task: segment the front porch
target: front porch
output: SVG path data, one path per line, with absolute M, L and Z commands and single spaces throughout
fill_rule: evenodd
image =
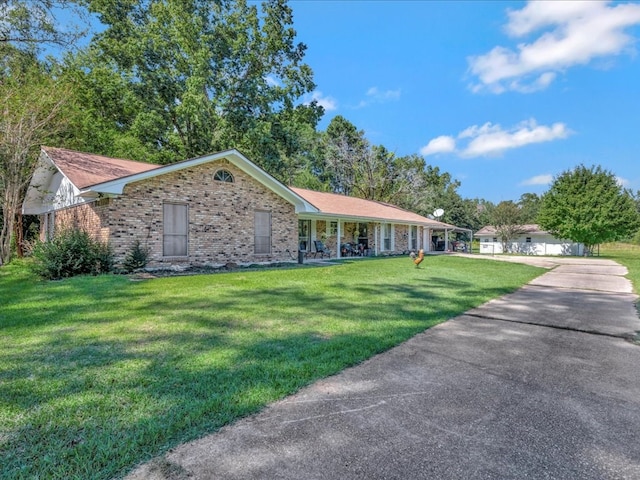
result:
M 324 218 L 326 219 L 300 218 L 298 222 L 298 242 L 299 250 L 304 252 L 304 258 L 311 258 L 324 256 L 316 253 L 317 247 L 322 246 L 318 242 L 331 251 L 331 258 L 360 257 L 394 255 L 423 250 L 427 253 L 438 251 L 449 251 L 450 242 L 449 237 L 450 232 L 454 231 L 455 227 L 447 228 L 440 225 L 429 226 L 424 225 L 369 221 L 357 219 Z M 444 248 L 441 248 L 438 238 L 442 238 Z

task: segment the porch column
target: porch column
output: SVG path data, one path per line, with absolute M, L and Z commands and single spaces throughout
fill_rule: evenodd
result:
M 426 252 L 430 251 L 430 246 L 431 244 L 429 238 L 429 232 L 430 232 L 429 228 L 425 227 L 423 227 L 422 244 L 422 249 Z
M 338 219 L 337 224 L 337 229 L 336 250 L 336 258 L 341 258 L 341 238 L 342 234 L 341 223 L 342 223 L 340 219 Z
M 448 229 L 445 228 L 445 251 L 448 251 L 449 249 L 449 237 L 448 233 L 449 233 Z

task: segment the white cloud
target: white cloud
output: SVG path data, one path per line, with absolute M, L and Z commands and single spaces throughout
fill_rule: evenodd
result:
M 447 153 L 454 152 L 456 143 L 454 138 L 450 136 L 440 136 L 433 139 L 425 146 L 420 149 L 420 153 L 425 156 L 441 153 Z
M 469 127 L 458 134 L 458 139 L 471 138 L 481 136 L 485 136 L 490 134 L 497 133 L 501 131 L 501 127 L 498 125 L 492 125 L 489 121 L 480 127 L 476 125 Z
M 549 174 L 541 174 L 543 175 L 538 175 L 530 178 L 520 183 L 520 185 L 526 186 L 539 185 L 549 185 L 553 180 L 553 175 Z
M 395 100 L 399 99 L 401 95 L 401 89 L 395 90 L 391 90 L 381 91 L 376 87 L 372 87 L 367 91 L 366 95 L 375 101 L 379 102 L 383 102 Z
M 337 101 L 333 97 L 327 96 L 323 96 L 322 92 L 318 90 L 314 90 L 310 95 L 307 95 L 304 103 L 307 104 L 311 103 L 311 101 L 316 101 L 319 105 L 323 107 L 325 111 L 331 111 L 336 110 L 338 106 Z
M 386 103 L 386 102 L 399 100 L 401 96 L 401 90 L 390 90 L 382 91 L 377 87 L 374 86 L 368 89 L 366 93 L 366 99 L 360 101 L 354 108 L 358 109 L 366 107 L 375 103 Z
M 618 185 L 624 188 L 628 188 L 629 184 L 630 186 L 630 181 L 624 178 L 616 176 L 616 181 Z
M 533 118 L 516 126 L 508 130 L 504 130 L 498 125 L 486 124 L 481 127 L 471 127 L 464 132 L 476 128 L 476 132 L 469 137 L 472 139 L 461 153 L 462 157 L 494 156 L 502 154 L 506 150 L 522 147 L 529 144 L 546 142 L 559 139 L 565 138 L 571 133 L 564 123 L 556 123 L 550 126 L 538 125 Z
M 530 43 L 519 43 L 515 50 L 498 45 L 486 54 L 469 58 L 469 71 L 480 80 L 470 88 L 475 92 L 487 90 L 496 94 L 509 90 L 527 93 L 543 89 L 549 86 L 559 73 L 572 66 L 587 64 L 595 58 L 609 57 L 633 50 L 636 39 L 623 31 L 629 27 L 640 24 L 640 4 L 613 4 L 609 1 L 559 1 L 530 1 L 523 9 L 508 11 L 509 21 L 505 28 L 506 32 L 513 37 L 521 37 L 542 31 L 538 38 Z
M 480 126 L 476 125 L 468 127 L 457 135 L 457 140 L 450 136 L 440 136 L 433 139 L 425 146 L 420 149 L 420 153 L 425 156 L 440 153 L 447 153 L 456 152 L 461 157 L 470 158 L 484 156 L 497 156 L 508 150 L 522 147 L 530 144 L 547 142 L 565 138 L 572 133 L 564 123 L 555 123 L 549 126 L 539 125 L 533 118 L 508 129 L 504 129 L 498 124 L 486 123 Z M 462 140 L 467 143 L 463 148 L 456 148 L 456 144 Z

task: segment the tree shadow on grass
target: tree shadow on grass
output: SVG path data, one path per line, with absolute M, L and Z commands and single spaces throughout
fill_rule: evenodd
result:
M 366 281 L 359 282 L 335 280 L 316 290 L 303 283 L 281 286 L 266 284 L 246 292 L 249 298 L 238 298 L 241 287 L 216 288 L 214 293 L 195 297 L 169 294 L 159 297 L 146 294 L 151 287 L 168 288 L 178 284 L 158 282 L 142 286 L 116 284 L 97 289 L 71 283 L 60 286 L 71 299 L 69 306 L 29 307 L 23 311 L 30 329 L 41 325 L 51 329 L 40 334 L 35 342 L 13 346 L 3 352 L 4 367 L 0 371 L 0 398 L 10 414 L 1 424 L 0 461 L 8 477 L 59 476 L 89 478 L 110 478 L 121 475 L 133 466 L 180 443 L 201 436 L 289 394 L 314 381 L 358 363 L 466 310 L 467 304 L 500 292 L 479 287 L 470 282 L 435 277 L 410 279 L 402 283 Z M 122 301 L 128 304 L 127 315 L 139 320 L 113 320 Z M 19 325 L 19 318 L 10 318 L 11 325 Z M 55 318 L 56 310 L 67 318 Z

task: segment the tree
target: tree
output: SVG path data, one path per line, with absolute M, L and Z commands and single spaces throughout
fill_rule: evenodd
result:
M 73 0 L 1 0 L 0 5 L 0 106 L 2 113 L 0 120 L 0 196 L 2 200 L 0 238 L 0 265 L 7 262 L 11 254 L 11 240 L 15 233 L 17 253 L 22 253 L 22 219 L 20 208 L 32 171 L 41 144 L 56 134 L 63 122 L 61 112 L 69 96 L 69 90 L 52 76 L 52 63 L 38 61 L 38 56 L 46 46 L 69 47 L 83 34 L 80 27 L 84 17 L 84 10 Z M 64 27 L 57 22 L 55 13 L 66 10 L 75 21 L 65 21 Z
M 533 193 L 525 193 L 521 195 L 521 196 L 517 204 L 520 209 L 521 217 L 521 222 L 524 224 L 537 224 L 537 218 L 538 212 L 540 207 L 541 199 L 537 194 Z
M 391 203 L 412 210 L 420 210 L 426 198 L 428 176 L 425 170 L 426 166 L 423 158 L 417 155 L 398 156 L 382 145 L 371 145 L 365 137 L 363 132 L 342 116 L 335 116 L 321 136 L 323 158 L 316 165 L 315 172 L 322 182 L 327 185 L 332 192 L 367 199 Z
M 2 226 L 0 230 L 0 264 L 7 263 L 11 254 L 11 238 L 15 231 L 17 246 L 21 248 L 21 206 L 39 151 L 39 147 L 61 130 L 65 121 L 62 112 L 70 95 L 68 88 L 60 84 L 43 65 L 31 54 L 14 50 L 12 55 L 3 57 L 0 72 L 0 106 L 2 113 L 0 120 L 0 193 L 2 197 Z
M 0 45 L 10 44 L 21 49 L 34 51 L 46 44 L 62 46 L 69 46 L 84 34 L 79 21 L 74 26 L 67 20 L 63 28 L 57 24 L 55 11 L 68 10 L 73 18 L 84 20 L 84 11 L 72 0 L 1 0 L 0 5 Z
M 423 194 L 427 186 L 425 171 L 425 160 L 420 156 L 415 154 L 399 157 L 381 145 L 373 149 L 373 165 L 368 165 L 362 177 L 363 185 L 370 193 L 371 198 L 393 204 L 414 211 L 419 210 L 424 203 Z
M 463 226 L 474 231 L 480 230 L 483 227 L 492 224 L 491 218 L 495 206 L 492 202 L 482 199 L 475 198 L 477 199 L 465 199 L 463 200 L 467 213 L 467 217 L 469 220 L 467 224 L 460 224 L 456 223 L 456 225 Z
M 538 218 L 539 226 L 557 237 L 583 243 L 587 254 L 592 253 L 594 246 L 601 243 L 618 240 L 634 233 L 640 225 L 640 218 L 632 194 L 621 186 L 613 174 L 599 166 L 589 168 L 581 165 L 572 170 L 567 170 L 555 178 L 550 188 L 543 196 Z
M 367 162 L 367 158 L 370 154 L 370 146 L 364 135 L 364 131 L 358 130 L 353 124 L 339 114 L 331 120 L 323 137 L 325 158 L 320 172 L 321 178 L 325 177 L 334 193 L 348 195 L 352 194 L 356 180 L 356 170 L 360 164 Z
M 105 29 L 93 37 L 89 50 L 75 61 L 76 75 L 92 88 L 86 95 L 95 114 L 114 125 L 111 130 L 125 132 L 147 150 L 147 158 L 157 163 L 168 163 L 228 148 L 238 148 L 268 171 L 283 180 L 294 175 L 297 167 L 298 134 L 305 124 L 314 127 L 324 111 L 317 103 L 303 104 L 300 98 L 313 90 L 312 70 L 303 62 L 306 45 L 294 42 L 296 33 L 292 26 L 292 12 L 285 0 L 268 0 L 261 4 L 261 15 L 256 5 L 248 5 L 247 0 L 157 0 L 114 2 L 86 0 L 90 11 L 97 14 Z M 120 102 L 118 93 L 128 98 L 127 102 Z
M 415 211 L 425 216 L 432 215 L 435 210 L 439 208 L 444 209 L 444 215 L 440 220 L 446 223 L 454 224 L 459 226 L 468 227 L 467 209 L 462 198 L 457 191 L 460 186 L 459 180 L 454 180 L 448 172 L 441 172 L 439 167 L 434 167 L 430 165 L 425 165 L 423 171 L 424 182 L 420 191 L 421 199 L 420 205 L 416 206 Z
M 491 215 L 492 223 L 496 230 L 496 234 L 502 244 L 503 252 L 507 253 L 510 249 L 510 241 L 515 238 L 523 232 L 522 219 L 520 208 L 512 201 L 502 201 L 494 208 Z

